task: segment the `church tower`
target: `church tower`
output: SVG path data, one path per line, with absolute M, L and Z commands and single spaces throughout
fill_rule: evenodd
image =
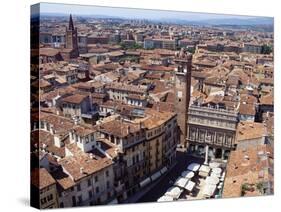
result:
M 190 99 L 191 76 L 191 74 L 192 54 L 182 49 L 181 51 L 176 53 L 174 62 L 176 66 L 174 75 L 175 81 L 175 100 L 174 105 L 175 113 L 177 113 L 177 120 L 179 127 L 179 131 L 180 145 L 183 147 L 187 147 L 187 132 L 188 110 Z
M 66 49 L 71 49 L 72 51 L 71 56 L 73 57 L 77 57 L 79 56 L 78 43 L 78 39 L 77 28 L 74 28 L 73 19 L 72 20 L 72 16 L 70 13 L 69 21 L 69 25 L 70 26 L 66 27 Z

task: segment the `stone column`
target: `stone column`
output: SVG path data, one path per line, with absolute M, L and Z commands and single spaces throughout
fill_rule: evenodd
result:
M 207 165 L 208 165 L 208 159 L 209 147 L 207 144 L 205 147 L 205 159 L 204 164 Z
M 216 150 L 217 149 L 213 148 L 213 159 L 215 159 L 216 155 Z
M 223 148 L 222 151 L 221 159 L 224 160 L 224 158 L 225 150 Z

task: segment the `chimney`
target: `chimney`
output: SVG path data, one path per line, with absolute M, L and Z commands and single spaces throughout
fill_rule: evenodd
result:
M 84 174 L 84 168 L 82 167 L 80 167 L 80 173 L 83 174 Z
M 130 126 L 128 124 L 127 129 L 127 134 L 131 133 L 130 132 Z
M 94 153 L 90 153 L 89 155 L 91 159 L 95 159 L 95 158 L 93 154 Z
M 156 108 L 159 113 L 160 109 L 160 103 L 158 103 L 160 102 L 156 103 Z
M 47 145 L 45 143 L 44 142 L 42 146 L 44 153 L 46 150 Z

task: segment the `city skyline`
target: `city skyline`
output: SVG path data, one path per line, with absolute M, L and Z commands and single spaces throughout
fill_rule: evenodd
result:
M 213 20 L 223 20 L 234 19 L 244 21 L 242 20 L 266 19 L 267 23 L 273 24 L 273 17 L 255 16 L 242 15 L 224 14 L 207 13 L 199 12 L 191 12 L 177 11 L 161 10 L 145 9 L 133 8 L 111 7 L 102 6 L 86 5 L 66 4 L 48 3 L 40 3 L 40 13 L 43 14 L 58 14 L 69 15 L 70 13 L 75 16 L 105 16 L 118 18 L 129 19 L 136 19 L 157 20 L 161 20 L 165 21 L 174 19 L 175 20 L 202 21 Z

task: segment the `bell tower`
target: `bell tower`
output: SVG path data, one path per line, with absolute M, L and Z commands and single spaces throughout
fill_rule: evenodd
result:
M 188 110 L 190 99 L 191 76 L 191 74 L 192 54 L 183 49 L 181 49 L 181 51 L 176 53 L 174 62 L 176 66 L 174 74 L 175 84 L 174 88 L 175 92 L 174 109 L 177 114 L 177 120 L 179 128 L 179 133 L 180 145 L 184 147 L 187 147 L 187 132 Z
M 78 43 L 78 39 L 77 28 L 74 28 L 73 19 L 72 20 L 72 16 L 70 13 L 69 21 L 69 25 L 70 26 L 66 27 L 66 49 L 71 49 L 72 51 L 72 56 L 77 57 L 79 56 Z

